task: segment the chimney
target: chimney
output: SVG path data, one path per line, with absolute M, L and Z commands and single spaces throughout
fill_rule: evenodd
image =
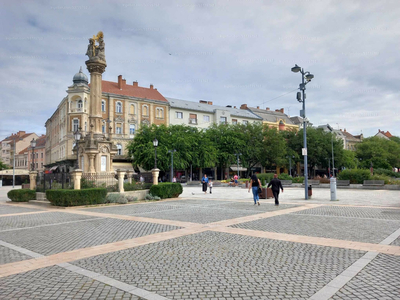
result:
M 236 109 L 236 106 L 233 107 Z
M 199 103 L 206 104 L 208 104 L 207 101 L 203 100 L 199 100 Z
M 138 87 L 138 82 L 136 81 L 133 82 L 133 87 Z
M 247 109 L 247 104 L 242 104 L 240 107 L 240 109 Z
M 346 128 L 344 128 L 344 132 L 346 132 Z
M 209 104 L 207 105 L 213 105 L 213 102 L 211 101 L 206 102 Z
M 153 84 L 150 84 L 150 89 L 153 89 L 154 88 Z
M 122 87 L 125 88 L 126 86 L 126 79 L 122 79 Z
M 270 111 L 270 108 L 268 107 L 265 108 L 267 109 L 265 110 Z
M 122 87 L 122 75 L 119 75 L 118 78 L 118 87 L 121 91 Z
M 282 108 L 281 107 L 280 112 L 284 114 L 284 108 Z
M 257 110 L 258 109 L 261 107 L 257 106 Z

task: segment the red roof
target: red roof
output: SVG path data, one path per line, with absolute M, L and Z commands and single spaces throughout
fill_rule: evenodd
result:
M 135 97 L 145 99 L 156 100 L 166 102 L 168 102 L 156 89 L 152 88 L 147 88 L 136 86 L 130 85 L 122 82 L 122 89 L 119 88 L 117 82 L 106 81 L 102 80 L 102 93 L 110 93 L 127 96 Z
M 387 132 L 383 131 L 382 132 L 379 128 L 378 133 L 380 133 L 384 135 L 389 138 L 393 137 L 391 133 L 388 131 Z
M 28 147 L 26 147 L 26 148 L 19 152 L 18 154 L 25 154 L 23 153 L 28 152 Z

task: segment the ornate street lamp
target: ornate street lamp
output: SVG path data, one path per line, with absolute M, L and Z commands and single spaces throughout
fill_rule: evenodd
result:
M 307 122 L 306 118 L 305 101 L 306 96 L 305 93 L 306 88 L 306 84 L 311 81 L 314 77 L 309 71 L 305 72 L 303 68 L 302 68 L 296 64 L 292 69 L 291 67 L 291 71 L 296 73 L 300 72 L 302 76 L 302 82 L 299 86 L 300 92 L 297 93 L 297 99 L 298 101 L 303 103 L 303 108 L 301 114 L 302 119 L 303 117 L 303 148 L 302 153 L 304 157 L 304 167 L 305 187 L 305 198 L 307 201 L 308 197 L 308 179 L 307 152 L 307 147 L 306 130 Z
M 36 140 L 33 138 L 31 142 L 30 142 L 32 150 L 32 163 L 31 170 L 34 171 L 35 169 L 34 159 L 35 155 L 34 150 L 36 146 Z
M 243 154 L 239 153 L 235 153 L 235 154 L 237 158 L 237 175 L 239 178 L 239 156 Z
M 79 169 L 79 150 L 78 143 L 81 138 L 81 135 L 80 128 L 77 128 L 79 129 L 74 132 L 75 144 L 77 155 L 76 165 L 75 169 Z
M 157 169 L 157 152 L 156 150 L 158 146 L 158 141 L 156 138 L 153 140 L 153 144 L 155 151 L 155 165 L 154 169 Z

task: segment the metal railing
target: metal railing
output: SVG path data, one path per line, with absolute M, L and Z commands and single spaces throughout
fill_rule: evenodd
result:
M 81 185 L 81 189 L 91 188 L 102 187 L 107 188 L 108 191 L 117 191 L 118 189 L 118 181 L 116 177 L 115 173 L 84 173 L 82 174 Z
M 53 189 L 73 189 L 73 184 L 71 176 L 71 175 L 72 174 L 63 172 L 64 173 L 52 173 L 46 174 L 42 172 L 38 174 L 36 182 L 36 191 L 39 192 L 45 192 L 46 190 Z

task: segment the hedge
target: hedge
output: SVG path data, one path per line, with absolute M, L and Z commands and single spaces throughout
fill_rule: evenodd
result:
M 400 178 L 400 172 L 395 172 L 391 170 L 383 169 L 377 168 L 379 169 L 375 169 L 374 168 L 373 173 L 379 175 L 383 175 L 391 177 Z
M 182 193 L 183 189 L 181 184 L 179 183 L 174 183 L 167 182 L 163 183 L 159 183 L 158 185 L 152 185 L 150 189 L 150 194 L 154 195 L 152 196 L 157 196 L 163 199 L 166 198 L 173 198 L 177 197 Z
M 267 184 L 273 179 L 274 173 L 258 173 L 260 174 L 256 174 L 257 178 L 259 179 L 262 184 L 263 185 Z
M 364 179 L 365 180 L 370 180 L 371 178 L 370 170 L 366 169 L 347 169 L 349 170 L 344 170 L 339 173 L 337 177 L 338 180 L 350 180 L 351 185 L 352 184 L 363 184 Z
M 27 202 L 30 200 L 35 200 L 36 198 L 36 191 L 28 189 L 20 189 L 16 190 L 10 190 L 7 194 L 8 197 L 11 201 L 16 202 Z
M 53 205 L 58 206 L 65 206 L 63 207 L 71 206 L 90 205 L 97 204 L 101 204 L 105 203 L 107 192 L 107 188 L 91 188 L 93 189 L 71 190 L 46 190 L 46 197 Z

